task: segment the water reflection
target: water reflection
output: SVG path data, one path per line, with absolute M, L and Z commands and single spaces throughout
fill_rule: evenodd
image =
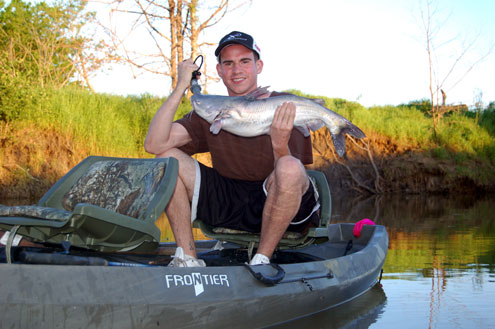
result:
M 281 325 L 274 326 L 270 328 L 302 328 L 309 327 L 313 329 L 324 328 L 368 328 L 371 324 L 375 323 L 383 312 L 386 304 L 386 295 L 380 284 L 378 284 L 361 296 L 347 303 L 309 317 L 306 317 Z
M 384 268 L 383 289 L 377 287 L 351 302 L 321 313 L 282 325 L 276 328 L 398 328 L 491 328 L 495 322 L 495 315 L 492 304 L 495 299 L 495 196 L 460 195 L 456 196 L 380 196 L 353 198 L 333 195 L 332 222 L 355 222 L 363 218 L 369 218 L 386 227 L 390 237 L 389 250 Z M 163 240 L 172 235 L 164 218 L 161 227 Z M 4 201 L 0 200 L 4 204 L 29 204 L 34 202 Z
M 373 197 L 363 200 L 356 200 L 334 199 L 334 214 L 332 220 L 336 222 L 353 222 L 366 217 L 373 219 L 376 223 L 386 226 L 390 237 L 389 253 L 387 257 L 387 273 L 394 273 L 396 268 L 405 271 L 421 272 L 425 276 L 434 276 L 434 269 L 442 269 L 442 275 L 447 276 L 455 275 L 460 271 L 476 270 L 483 266 L 494 271 L 495 247 L 493 240 L 495 233 L 495 195 L 482 197 L 471 196 L 453 197 L 447 198 L 443 196 Z
M 353 222 L 366 217 L 386 226 L 390 237 L 389 249 L 384 269 L 383 285 L 387 296 L 387 303 L 382 317 L 372 327 L 383 328 L 396 327 L 399 322 L 402 328 L 453 328 L 490 327 L 495 321 L 495 317 L 490 306 L 495 297 L 495 196 L 461 195 L 463 196 L 408 196 L 372 197 L 364 199 L 356 199 L 334 198 L 334 222 Z

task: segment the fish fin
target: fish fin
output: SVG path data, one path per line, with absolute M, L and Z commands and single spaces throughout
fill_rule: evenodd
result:
M 213 121 L 210 127 L 210 132 L 214 134 L 218 134 L 220 131 L 222 127 L 222 121 L 221 119 L 217 119 Z
M 270 97 L 271 93 L 271 92 L 268 91 L 269 86 L 265 86 L 267 87 L 259 87 L 253 91 L 245 95 L 246 98 L 250 100 L 253 100 L 266 98 Z
M 339 157 L 342 157 L 345 153 L 345 136 L 342 130 L 339 134 L 331 134 L 332 140 L 335 148 Z
M 366 136 L 362 130 L 350 122 L 347 122 L 346 126 L 342 129 L 342 132 L 346 134 L 348 134 L 358 139 L 365 138 Z
M 326 105 L 324 99 L 320 98 L 316 98 L 314 99 L 310 99 L 313 101 L 322 106 L 325 106 Z
M 316 131 L 321 128 L 325 126 L 325 124 L 322 120 L 316 119 L 314 119 L 314 120 L 306 122 L 304 126 L 296 126 L 294 127 L 298 130 L 306 137 L 310 136 L 310 130 L 312 131 Z
M 296 129 L 301 132 L 304 136 L 305 137 L 306 137 L 310 136 L 310 132 L 307 126 L 295 126 Z
M 316 131 L 321 128 L 325 126 L 325 125 L 324 121 L 318 119 L 314 119 L 316 120 L 308 121 L 306 124 L 307 128 L 313 131 Z
M 231 112 L 232 114 L 232 110 L 228 109 L 224 109 L 224 110 L 219 111 L 215 117 L 214 120 L 215 121 L 230 118 L 232 117 Z M 233 110 L 236 111 L 238 113 L 240 112 L 237 110 Z

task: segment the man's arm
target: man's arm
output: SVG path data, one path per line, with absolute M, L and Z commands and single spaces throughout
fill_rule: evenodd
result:
M 296 113 L 296 107 L 293 103 L 289 103 L 285 102 L 280 106 L 276 109 L 270 131 L 272 145 L 274 158 L 275 164 L 281 156 L 290 155 L 290 152 L 288 144 L 294 124 L 295 117 Z
M 190 83 L 192 72 L 199 68 L 194 64 L 192 58 L 179 64 L 178 69 L 178 82 L 176 87 L 154 116 L 150 124 L 147 135 L 144 142 L 146 152 L 158 155 L 170 149 L 182 146 L 188 143 L 191 139 L 186 129 L 181 125 L 173 122 L 174 117 L 182 98 Z

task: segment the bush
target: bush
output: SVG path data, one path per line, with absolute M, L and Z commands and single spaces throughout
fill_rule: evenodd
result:
M 11 79 L 0 77 L 0 121 L 9 122 L 20 119 L 32 112 L 35 111 L 37 107 L 45 101 L 46 96 L 45 92 L 41 89 L 29 87 L 29 84 L 21 79 Z
M 405 104 L 400 104 L 399 107 L 407 108 L 417 110 L 425 114 L 428 114 L 431 110 L 431 102 L 429 99 L 423 98 L 423 99 L 411 101 L 409 103 Z
M 482 112 L 480 117 L 479 122 L 480 127 L 484 128 L 491 136 L 495 136 L 495 102 L 491 102 L 487 108 L 483 111 Z

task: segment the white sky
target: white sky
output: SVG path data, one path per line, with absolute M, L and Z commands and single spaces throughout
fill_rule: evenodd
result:
M 410 101 L 428 97 L 429 82 L 427 56 L 419 12 L 419 0 L 307 0 L 253 0 L 252 4 L 229 15 L 216 26 L 207 30 L 204 40 L 217 43 L 223 35 L 233 30 L 238 30 L 251 34 L 261 48 L 265 68 L 259 78 L 259 85 L 270 85 L 272 90 L 297 89 L 309 94 L 341 98 L 358 102 L 366 106 L 406 103 Z M 443 88 L 447 93 L 447 103 L 473 104 L 475 96 L 481 92 L 484 103 L 495 101 L 495 51 L 476 67 L 453 88 L 452 86 L 473 62 L 481 58 L 495 42 L 495 0 L 436 0 L 438 12 L 433 17 L 441 28 L 436 40 L 437 44 L 452 40 L 438 49 L 440 76 L 443 80 L 461 51 L 470 40 L 477 38 L 476 47 L 470 49 L 444 84 Z M 126 68 L 116 68 L 108 72 L 97 76 L 92 81 L 95 91 L 126 95 L 148 93 L 161 96 L 170 94 L 170 82 L 168 77 L 143 75 L 135 79 Z M 224 85 L 220 82 L 208 87 L 209 94 L 226 94 Z M 210 70 L 215 66 L 214 47 L 204 52 Z

